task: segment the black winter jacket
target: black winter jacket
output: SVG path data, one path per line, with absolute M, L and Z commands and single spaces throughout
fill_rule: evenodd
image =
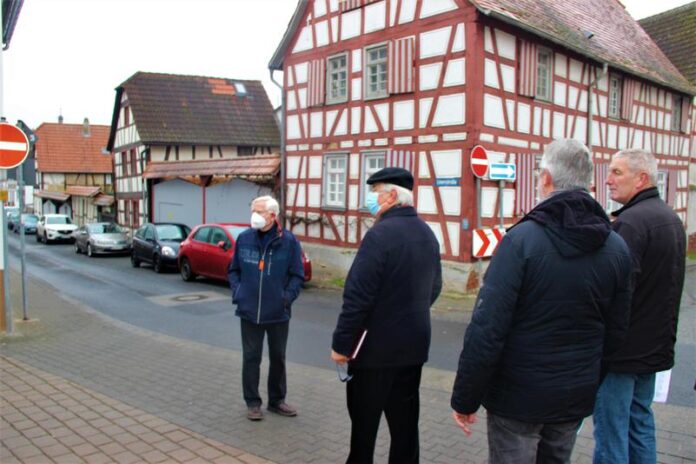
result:
M 633 295 L 629 329 L 625 342 L 619 351 L 610 359 L 609 370 L 613 372 L 645 374 L 667 370 L 673 366 L 678 317 L 685 273 L 686 236 L 683 224 L 673 210 L 660 199 L 656 188 L 650 188 L 640 192 L 621 209 L 613 213 L 617 218 L 611 226 L 626 241 L 632 256 Z
M 434 234 L 427 224 L 419 218 L 413 207 L 395 207 L 386 211 L 366 234 L 357 253 L 346 280 L 343 296 L 343 305 L 333 337 L 332 349 L 338 353 L 349 357 L 362 330 L 367 329 L 365 340 L 355 360 L 351 361 L 352 367 L 375 368 L 420 365 L 427 361 L 431 335 L 430 308 L 439 295 L 442 286 L 439 244 Z
M 615 351 L 623 338 L 628 322 L 630 303 L 630 257 L 626 244 L 611 228 L 607 217 L 600 205 L 583 190 L 558 192 L 537 206 L 505 235 L 487 270 L 464 341 L 451 402 L 453 410 L 470 415 L 482 404 L 493 414 L 530 423 L 550 423 L 576 420 L 592 413 L 604 358 Z

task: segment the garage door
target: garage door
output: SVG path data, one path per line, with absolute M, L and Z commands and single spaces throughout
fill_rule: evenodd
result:
M 173 222 L 185 224 L 192 228 L 202 222 L 203 215 L 202 211 L 203 199 L 202 188 L 191 183 L 178 179 L 167 181 L 156 184 L 153 189 L 154 219 L 155 222 Z

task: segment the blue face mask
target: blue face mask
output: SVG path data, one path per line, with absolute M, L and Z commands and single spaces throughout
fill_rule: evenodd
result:
M 371 214 L 374 216 L 376 216 L 382 206 L 378 202 L 379 192 L 371 192 L 366 193 L 365 202 L 366 206 Z

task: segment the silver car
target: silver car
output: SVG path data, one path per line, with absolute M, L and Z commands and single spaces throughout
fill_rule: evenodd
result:
M 103 254 L 130 253 L 131 245 L 131 241 L 127 233 L 117 224 L 110 222 L 100 222 L 98 223 L 86 224 L 77 229 L 74 233 L 75 242 L 74 243 L 75 253 L 85 252 L 90 258 L 96 254 Z

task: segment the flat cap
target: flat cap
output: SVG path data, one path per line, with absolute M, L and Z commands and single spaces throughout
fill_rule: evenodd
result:
M 400 186 L 409 190 L 413 190 L 414 179 L 412 175 L 408 170 L 396 167 L 388 167 L 380 170 L 371 175 L 366 182 L 370 185 L 377 183 L 386 183 Z

